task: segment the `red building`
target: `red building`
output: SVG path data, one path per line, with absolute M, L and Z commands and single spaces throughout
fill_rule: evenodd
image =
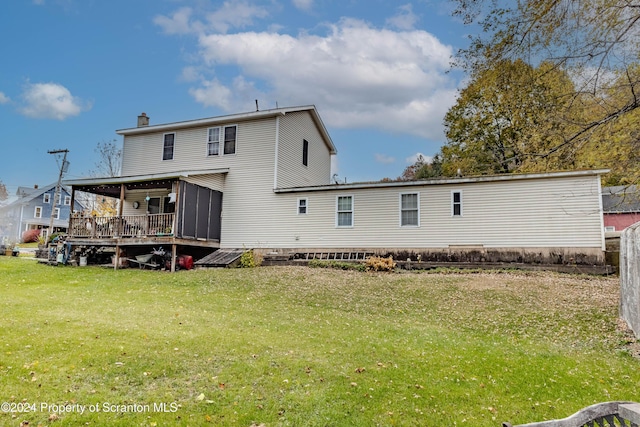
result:
M 618 232 L 637 222 L 640 222 L 640 192 L 638 192 L 636 186 L 616 186 L 612 187 L 605 187 L 602 189 L 603 215 L 605 231 L 610 232 Z

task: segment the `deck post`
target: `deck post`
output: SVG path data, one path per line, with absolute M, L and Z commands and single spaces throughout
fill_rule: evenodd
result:
M 176 262 L 177 250 L 177 246 L 176 244 L 172 244 L 171 266 L 171 272 L 175 272 L 176 268 Z
M 118 268 L 119 263 L 120 259 L 119 248 L 119 246 L 116 242 L 115 250 L 114 265 L 114 270 L 117 270 Z

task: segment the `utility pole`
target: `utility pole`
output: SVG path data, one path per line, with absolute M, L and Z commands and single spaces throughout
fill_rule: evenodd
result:
M 49 238 L 53 233 L 54 215 L 58 199 L 60 192 L 61 183 L 63 175 L 67 170 L 69 164 L 66 159 L 67 155 L 69 151 L 67 148 L 62 150 L 51 150 L 47 152 L 50 154 L 57 154 L 64 153 L 63 159 L 62 163 L 60 167 L 59 177 L 55 189 L 53 201 L 48 232 Z

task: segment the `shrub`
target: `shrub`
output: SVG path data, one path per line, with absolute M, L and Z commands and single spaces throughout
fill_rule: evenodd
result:
M 256 253 L 252 250 L 248 250 L 241 255 L 240 260 L 239 267 L 244 268 L 250 268 L 259 267 L 262 262 L 262 256 Z
M 40 235 L 40 230 L 38 229 L 33 229 L 31 230 L 27 230 L 22 233 L 22 243 L 26 243 L 37 242 Z
M 367 258 L 366 263 L 365 263 L 367 271 L 392 271 L 396 268 L 396 264 L 393 260 L 392 256 L 385 258 L 377 256 L 372 256 Z

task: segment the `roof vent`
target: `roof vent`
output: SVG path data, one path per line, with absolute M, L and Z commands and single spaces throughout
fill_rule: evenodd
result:
M 138 117 L 137 123 L 137 127 L 142 127 L 149 126 L 149 117 L 145 114 L 147 113 L 142 112 Z

